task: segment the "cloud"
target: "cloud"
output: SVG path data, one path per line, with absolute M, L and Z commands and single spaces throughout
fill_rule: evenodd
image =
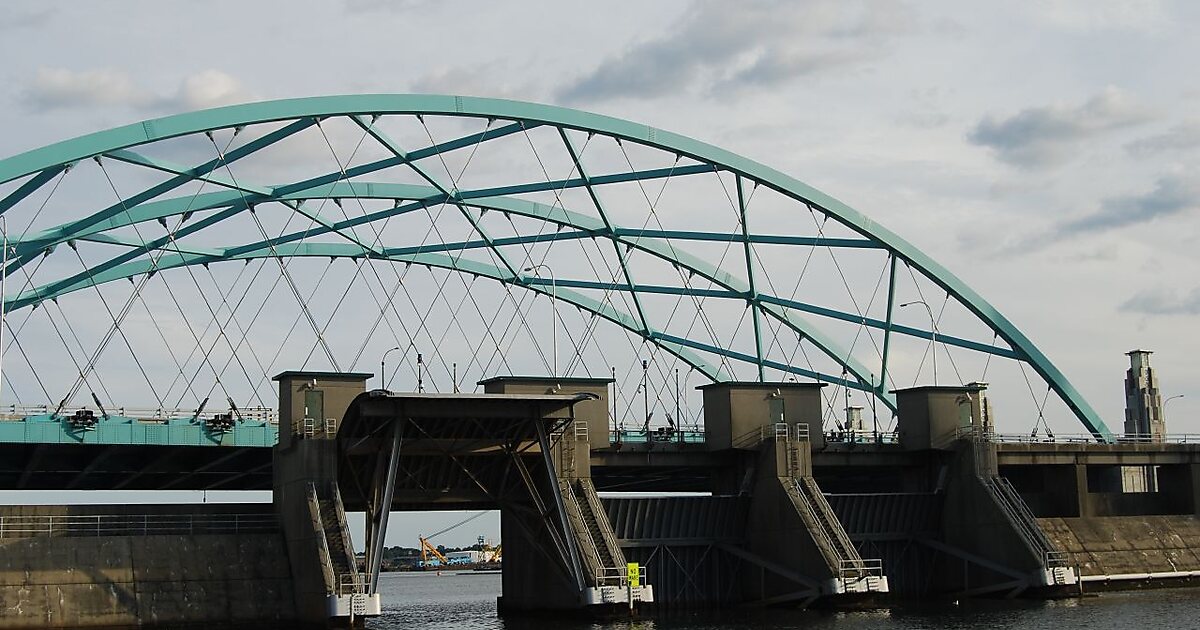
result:
M 1143 194 L 1115 197 L 1105 200 L 1098 211 L 1061 224 L 1054 232 L 1062 236 L 1098 232 L 1138 224 L 1200 208 L 1200 180 L 1193 174 L 1170 174 L 1158 179 L 1153 189 Z
M 1043 23 L 1065 30 L 1089 32 L 1111 30 L 1155 31 L 1171 23 L 1170 11 L 1165 8 L 1161 0 L 1110 0 L 1106 2 L 1089 2 L 1077 0 L 1044 0 L 1015 8 L 1032 13 L 1034 18 Z
M 768 87 L 799 77 L 834 70 L 878 57 L 896 35 L 912 30 L 914 21 L 905 5 L 892 1 L 875 3 L 822 1 L 801 3 L 782 0 L 759 0 L 751 2 L 700 1 L 662 35 L 636 44 L 620 54 L 603 61 L 594 70 L 564 87 L 557 95 L 561 101 L 574 102 L 623 97 L 655 97 L 669 94 L 710 91 L 717 93 L 748 87 Z
M 66 69 L 42 67 L 21 95 L 21 100 L 29 110 L 41 111 L 101 107 L 124 107 L 155 112 L 172 112 L 199 109 L 253 100 L 254 96 L 245 89 L 237 79 L 221 71 L 210 69 L 185 77 L 176 92 L 171 94 L 157 94 L 139 85 L 125 72 L 113 69 L 74 71 Z
M 22 97 L 25 104 L 35 110 L 65 109 L 75 107 L 110 106 L 144 106 L 155 100 L 153 95 L 137 86 L 127 73 L 111 69 L 104 69 L 75 72 L 67 69 L 38 67 L 36 75 Z
M 6 31 L 24 28 L 40 27 L 46 24 L 55 13 L 57 9 L 49 8 L 42 8 L 35 10 L 22 9 L 9 6 L 0 14 L 0 31 Z
M 227 105 L 254 100 L 254 96 L 234 77 L 218 70 L 209 69 L 185 78 L 175 96 L 164 100 L 164 104 L 173 105 L 172 109 L 192 110 Z
M 1103 200 L 1095 211 L 1057 223 L 1037 233 L 1016 235 L 996 249 L 991 255 L 1000 256 L 1033 252 L 1065 240 L 1132 226 L 1200 209 L 1200 178 L 1194 173 L 1180 172 L 1166 175 L 1158 179 L 1151 190 L 1140 194 L 1111 197 Z M 993 240 L 993 235 L 973 231 L 959 236 L 963 248 L 977 250 Z M 1101 260 L 1102 252 L 1079 255 L 1078 260 Z M 1115 252 L 1108 252 L 1108 256 L 1115 260 Z
M 1018 167 L 1028 169 L 1062 163 L 1070 157 L 1083 141 L 1110 131 L 1142 123 L 1150 119 L 1150 114 L 1122 91 L 1114 87 L 1110 87 L 1078 107 L 1056 106 L 1027 108 L 1008 118 L 984 117 L 968 135 L 969 142 L 991 149 L 1000 160 Z
M 511 74 L 501 71 L 498 63 L 478 64 L 465 67 L 448 67 L 438 68 L 419 78 L 408 86 L 413 93 L 447 94 L 504 98 L 520 98 L 527 95 L 534 90 L 528 85 L 514 84 L 509 81 Z
M 344 9 L 348 13 L 361 13 L 394 12 L 407 10 L 420 7 L 421 5 L 428 4 L 430 0 L 343 0 Z
M 1148 157 L 1164 153 L 1185 151 L 1200 148 L 1200 123 L 1192 122 L 1177 125 L 1164 133 L 1139 139 L 1126 145 L 1126 150 L 1135 157 Z
M 1200 287 L 1197 287 L 1182 295 L 1175 291 L 1162 288 L 1148 289 L 1138 292 L 1120 305 L 1119 310 L 1125 312 L 1152 315 L 1200 315 Z

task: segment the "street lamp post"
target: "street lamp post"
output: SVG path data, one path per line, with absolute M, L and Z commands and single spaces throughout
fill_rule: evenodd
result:
M 1163 420 L 1165 423 L 1166 417 L 1166 412 L 1168 403 L 1176 399 L 1185 397 L 1185 394 L 1178 394 L 1169 397 L 1163 401 L 1162 411 L 1163 415 Z
M 932 310 L 928 303 L 923 300 L 916 300 L 900 304 L 901 308 L 917 304 L 921 304 L 925 307 L 931 323 L 931 337 L 933 354 L 932 361 L 933 368 L 934 386 L 938 385 L 936 356 L 937 352 L 936 346 L 937 342 L 936 337 L 936 322 L 933 315 Z
M 385 390 L 387 389 L 386 362 L 387 355 L 392 352 L 402 350 L 398 345 L 389 349 L 384 352 L 381 358 L 380 365 L 381 388 Z
M 552 377 L 557 379 L 557 333 L 556 292 L 556 277 L 551 267 L 546 264 L 543 263 L 524 268 L 524 272 L 532 272 L 537 274 L 539 270 L 544 268 L 548 273 L 551 279 L 552 325 Z

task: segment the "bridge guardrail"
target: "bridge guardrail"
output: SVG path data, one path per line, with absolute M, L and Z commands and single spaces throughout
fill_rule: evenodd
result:
M 171 420 L 190 420 L 198 416 L 195 408 L 114 407 L 104 409 L 109 415 L 135 419 L 140 421 L 161 423 Z M 244 420 L 248 420 L 278 424 L 278 413 L 276 409 L 265 407 L 246 407 L 248 408 L 207 410 L 199 416 L 203 418 L 227 414 L 235 418 L 239 416 Z M 56 406 L 47 404 L 35 405 L 22 405 L 11 404 L 0 406 L 0 421 L 19 421 L 29 417 L 44 416 L 54 413 Z M 64 410 L 61 414 L 68 415 L 72 413 Z
M 960 426 L 955 429 L 954 440 L 966 439 L 985 442 L 1017 444 L 1051 444 L 1055 443 L 1074 444 L 1094 444 L 1099 442 L 1093 435 L 1076 433 L 1064 434 L 1048 433 L 1044 434 L 998 433 L 991 429 L 983 429 L 973 426 Z M 1114 436 L 1114 444 L 1200 444 L 1200 433 L 1180 433 L 1159 435 L 1143 434 L 1127 434 Z
M 167 515 L 114 515 L 52 515 L 30 516 L 0 516 L 0 538 L 123 536 L 219 534 L 260 533 L 270 533 L 278 531 L 279 527 L 276 516 L 272 514 Z
M 895 432 L 875 431 L 842 431 L 832 430 L 824 433 L 824 441 L 827 443 L 840 444 L 898 444 L 899 440 L 898 436 Z
M 623 429 L 609 429 L 610 442 L 615 443 L 672 443 L 703 444 L 706 439 L 705 432 L 701 430 L 669 430 L 669 427 L 661 427 L 650 431 Z

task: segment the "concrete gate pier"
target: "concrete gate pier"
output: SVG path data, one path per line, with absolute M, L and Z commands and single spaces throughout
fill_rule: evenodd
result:
M 375 391 L 359 395 L 351 404 L 339 429 L 338 480 L 346 508 L 367 513 L 365 593 L 375 594 L 389 512 L 446 509 L 500 509 L 505 552 L 501 614 L 563 613 L 588 615 L 607 612 L 627 614 L 654 599 L 654 588 L 627 572 L 627 564 L 589 477 L 588 419 L 576 417 L 576 410 L 607 409 L 600 395 L 586 391 L 575 393 L 412 394 Z

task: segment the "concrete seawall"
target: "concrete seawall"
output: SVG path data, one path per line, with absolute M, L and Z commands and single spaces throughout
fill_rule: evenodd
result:
M 1079 567 L 1082 577 L 1117 576 L 1125 577 L 1148 574 L 1178 574 L 1196 572 L 1195 578 L 1200 578 L 1200 518 L 1189 515 L 1159 515 L 1155 516 L 1126 516 L 1038 519 L 1042 528 L 1058 547 L 1070 554 L 1072 565 Z
M 0 510 L 5 529 L 0 537 L 0 628 L 169 627 L 197 623 L 274 625 L 294 618 L 292 582 L 282 535 L 270 530 L 246 510 L 262 511 L 262 506 L 193 506 L 60 506 L 10 507 Z M 255 524 L 244 532 L 215 533 L 217 524 L 235 516 Z M 179 533 L 188 521 L 197 533 Z M 140 533 L 147 528 L 171 533 Z M 45 526 L 53 522 L 58 526 L 54 531 Z

